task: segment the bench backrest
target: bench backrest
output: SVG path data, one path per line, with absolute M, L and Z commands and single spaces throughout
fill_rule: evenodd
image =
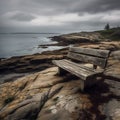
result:
M 75 47 L 71 47 L 70 46 L 69 51 L 67 56 L 72 59 L 84 62 L 91 63 L 95 66 L 94 67 L 95 69 L 98 65 L 99 66 L 103 68 L 105 68 L 107 63 L 107 59 L 109 56 L 110 52 L 111 51 L 107 50 L 94 49 L 86 48 Z

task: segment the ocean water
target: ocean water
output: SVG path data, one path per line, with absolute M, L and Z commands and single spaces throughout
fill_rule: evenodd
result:
M 58 35 L 59 34 L 0 34 L 0 58 L 8 58 L 14 56 L 30 55 L 31 54 L 40 53 L 44 51 L 50 50 L 54 50 L 62 48 L 59 46 L 49 46 L 46 48 L 37 47 L 40 45 L 53 44 L 57 43 L 54 41 L 50 41 L 52 40 L 48 37 L 50 37 Z

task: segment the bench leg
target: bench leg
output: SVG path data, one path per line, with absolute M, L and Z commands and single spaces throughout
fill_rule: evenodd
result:
M 81 91 L 84 91 L 85 86 L 85 82 L 83 80 L 79 80 L 81 81 L 80 84 Z
M 67 71 L 59 67 L 58 70 L 58 75 L 63 75 L 67 73 Z

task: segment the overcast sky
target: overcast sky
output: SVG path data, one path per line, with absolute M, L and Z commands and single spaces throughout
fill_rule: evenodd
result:
M 83 31 L 87 30 L 88 31 L 92 30 L 103 29 L 106 23 L 108 23 L 112 26 L 116 27 L 120 25 L 120 1 L 118 0 L 0 0 L 0 32 L 62 32 L 60 33 L 68 32 Z

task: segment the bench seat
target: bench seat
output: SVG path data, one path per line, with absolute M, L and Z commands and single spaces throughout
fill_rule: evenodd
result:
M 103 72 L 102 68 L 101 70 L 96 70 L 95 68 L 95 70 L 91 68 L 85 66 L 81 64 L 76 63 L 66 59 L 61 59 L 63 60 L 53 60 L 53 63 L 62 69 L 63 69 L 75 75 L 84 80 L 85 80 L 90 77 L 96 75 L 103 73 Z

